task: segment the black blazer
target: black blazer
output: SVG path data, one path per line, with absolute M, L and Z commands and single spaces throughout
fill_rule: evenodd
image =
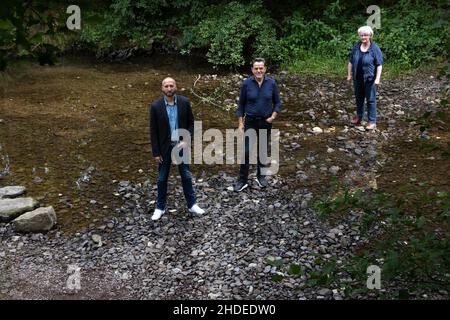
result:
M 150 120 L 150 137 L 152 148 L 152 153 L 154 157 L 167 155 L 171 142 L 170 126 L 163 95 L 160 98 L 152 103 L 149 108 Z M 192 141 L 194 127 L 194 119 L 190 102 L 188 98 L 184 96 L 177 95 L 177 97 L 178 129 L 184 128 L 190 132 Z

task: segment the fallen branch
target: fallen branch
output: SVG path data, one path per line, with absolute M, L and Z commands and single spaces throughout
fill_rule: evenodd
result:
M 198 76 L 198 77 L 194 82 L 193 86 L 194 88 L 197 82 L 201 77 L 200 73 Z
M 194 95 L 202 101 L 200 102 L 207 103 L 208 103 L 220 108 L 224 108 L 222 106 L 212 101 L 210 98 L 204 97 L 198 94 L 191 88 L 190 90 L 193 95 Z M 196 84 L 201 77 L 201 75 L 198 75 L 197 79 L 194 81 L 193 86 L 194 88 Z
M 254 247 L 252 244 L 245 252 L 236 258 L 236 260 L 239 260 L 248 254 Z

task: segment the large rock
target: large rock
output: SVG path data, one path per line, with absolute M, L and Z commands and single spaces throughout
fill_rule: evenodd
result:
M 41 232 L 48 231 L 57 223 L 57 218 L 54 210 L 52 206 L 47 207 L 42 207 L 30 212 L 28 212 L 15 219 L 12 223 L 14 228 L 18 232 Z
M 3 198 L 13 198 L 21 195 L 26 192 L 26 188 L 22 186 L 8 186 L 6 187 L 0 188 L 0 199 Z
M 19 216 L 21 214 L 25 212 L 33 210 L 38 204 L 36 200 L 30 197 L 24 198 L 4 199 L 0 199 L 0 222 L 8 222 Z

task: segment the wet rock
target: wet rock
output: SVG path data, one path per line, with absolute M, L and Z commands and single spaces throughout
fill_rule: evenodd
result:
M 43 179 L 37 176 L 33 178 L 33 183 L 38 184 L 42 183 L 43 181 Z
M 19 215 L 23 213 L 34 209 L 38 204 L 38 203 L 34 198 L 29 197 L 25 198 L 3 199 L 0 199 L 0 222 L 8 222 L 19 216 Z
M 57 222 L 57 218 L 54 210 L 52 206 L 39 208 L 33 211 L 28 212 L 15 219 L 12 223 L 14 228 L 18 232 L 41 232 L 50 231 Z
M 0 189 L 0 199 L 3 198 L 13 198 L 21 195 L 25 193 L 26 189 L 25 187 L 21 186 L 9 186 L 1 188 Z

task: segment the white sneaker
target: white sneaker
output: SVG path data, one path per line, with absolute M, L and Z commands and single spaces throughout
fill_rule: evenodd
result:
M 161 216 L 165 213 L 165 210 L 155 209 L 155 210 L 151 218 L 154 221 L 159 220 Z
M 194 204 L 189 210 L 189 212 L 199 215 L 206 213 L 204 212 L 206 211 L 202 209 L 196 204 Z

